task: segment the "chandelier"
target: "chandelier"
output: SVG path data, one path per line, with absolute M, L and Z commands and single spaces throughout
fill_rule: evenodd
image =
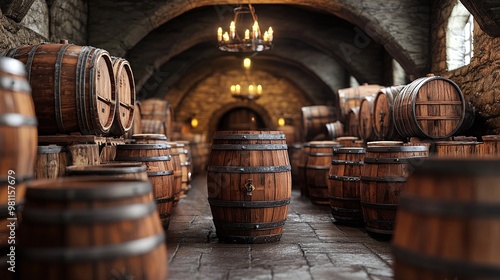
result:
M 234 9 L 234 18 L 229 27 L 229 32 L 223 32 L 222 26 L 218 28 L 217 34 L 219 49 L 228 52 L 259 52 L 271 49 L 273 45 L 273 31 L 272 26 L 262 35 L 258 22 L 258 19 L 254 9 L 249 2 L 248 7 L 241 5 Z M 249 21 L 248 14 L 250 14 L 253 24 L 250 29 L 246 29 L 242 38 L 236 29 L 245 24 L 245 20 Z M 248 22 L 249 25 L 252 23 Z
M 234 84 L 230 86 L 231 95 L 236 98 L 244 100 L 255 100 L 261 97 L 263 89 L 261 85 L 254 82 L 249 82 L 249 70 L 251 65 L 251 61 L 249 58 L 245 58 L 243 63 L 245 70 L 245 80 L 242 85 L 238 84 Z

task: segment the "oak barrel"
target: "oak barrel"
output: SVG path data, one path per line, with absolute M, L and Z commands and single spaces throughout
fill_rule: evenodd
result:
M 132 126 L 129 130 L 125 133 L 124 138 L 129 139 L 131 139 L 133 134 L 139 134 L 143 133 L 142 130 L 142 123 L 141 118 L 142 120 L 141 113 L 141 102 L 136 100 L 134 107 L 134 112 Z
M 98 165 L 101 161 L 99 149 L 99 144 L 74 144 L 67 147 L 69 155 L 68 160 L 68 165 Z
M 116 136 L 121 136 L 131 129 L 134 121 L 136 96 L 134 77 L 130 64 L 125 58 L 111 57 L 113 69 L 116 93 L 116 111 L 113 124 L 111 128 L 111 133 Z
M 331 123 L 327 123 L 325 126 L 325 131 L 326 139 L 331 140 L 335 140 L 335 139 L 344 135 L 344 125 L 339 121 L 338 121 Z
M 186 194 L 191 188 L 191 179 L 193 167 L 192 160 L 193 162 L 192 152 L 190 144 L 188 141 L 177 141 L 178 146 L 179 150 L 179 154 L 181 165 L 181 189 L 183 194 Z
M 170 154 L 171 145 L 166 144 L 166 135 L 157 135 L 137 134 L 132 137 L 141 144 L 132 144 L 118 145 L 117 150 L 116 161 L 125 162 L 139 162 L 147 165 L 147 173 L 149 180 L 153 186 L 153 196 L 156 202 L 158 211 L 163 227 L 167 229 L 170 221 L 174 202 L 174 174 L 173 165 Z
M 335 139 L 334 140 L 344 147 L 363 147 L 365 146 L 364 141 L 359 139 L 358 137 L 350 136 L 343 136 Z
M 11 222 L 6 219 L 17 217 L 16 209 L 23 202 L 25 187 L 24 182 L 33 179 L 37 150 L 37 120 L 35 116 L 35 111 L 31 93 L 31 89 L 27 79 L 24 64 L 15 59 L 3 57 L 0 60 L 0 141 L 1 145 L 0 152 L 0 252 L 3 256 L 3 249 L 8 246 L 9 228 L 6 226 Z
M 333 149 L 341 147 L 339 143 L 334 141 L 313 141 L 309 142 L 310 146 L 307 161 L 305 168 L 306 182 L 309 196 L 312 202 L 316 204 L 329 205 L 328 190 L 327 180 L 333 154 Z
M 500 161 L 496 159 L 429 159 L 414 167 L 413 175 L 408 178 L 407 187 L 401 198 L 394 231 L 392 252 L 394 257 L 394 278 L 403 280 L 428 279 L 432 280 L 443 279 L 498 279 L 500 274 L 500 243 L 497 235 L 500 224 Z
M 156 98 L 150 98 L 141 101 L 141 116 L 143 120 L 157 120 L 162 122 L 164 134 L 168 137 L 172 137 L 173 125 L 173 109 L 171 105 L 167 100 Z M 154 122 L 143 122 L 143 126 L 146 123 L 151 123 L 150 126 L 158 128 L 158 124 L 153 125 Z M 144 133 L 155 133 L 157 132 L 152 132 L 144 131 Z
M 32 95 L 35 106 L 35 110 L 39 125 L 38 130 L 39 135 L 51 135 L 59 133 L 66 134 L 77 132 L 93 135 L 105 135 L 109 133 L 114 120 L 116 104 L 115 82 L 110 54 L 105 50 L 89 46 L 81 46 L 65 43 L 59 44 L 43 44 L 31 46 L 24 46 L 12 49 L 6 52 L 6 56 L 13 57 L 25 63 L 32 90 Z
M 375 95 L 366 96 L 361 100 L 358 119 L 359 134 L 360 138 L 366 141 L 370 141 L 375 139 L 374 129 L 373 124 L 373 104 L 375 99 Z
M 403 142 L 385 141 L 378 141 L 367 146 L 363 167 L 361 171 L 361 179 L 360 192 L 361 204 L 364 220 L 366 230 L 371 233 L 386 235 L 392 235 L 394 228 L 394 224 L 399 203 L 399 199 L 401 192 L 405 190 L 407 177 L 411 174 L 408 162 L 418 162 L 429 156 L 428 147 L 424 146 L 402 146 Z
M 329 170 L 327 183 L 328 187 L 328 196 L 333 218 L 339 223 L 358 226 L 363 224 L 363 215 L 360 202 L 360 178 L 366 152 L 365 148 L 352 147 L 346 148 L 334 148 L 331 162 L 331 166 Z
M 310 148 L 310 144 L 308 142 L 304 143 L 303 143 L 298 166 L 298 177 L 301 196 L 308 197 L 309 197 L 309 192 L 307 184 L 306 169 Z
M 478 152 L 477 150 L 479 156 L 486 157 L 500 157 L 500 135 L 484 135 L 481 137 L 483 142 L 479 147 Z
M 301 108 L 302 118 L 302 123 L 303 127 L 302 138 L 306 141 L 310 141 L 319 135 L 324 135 L 324 128 L 327 123 L 331 123 L 337 121 L 339 116 L 337 112 L 339 109 L 331 106 L 321 105 L 317 105 L 315 106 L 306 106 Z
M 291 168 L 287 152 L 287 146 L 285 136 L 281 131 L 218 131 L 214 134 L 207 172 L 208 199 L 211 209 L 218 239 L 226 242 L 249 243 L 266 243 L 280 241 L 286 220 L 291 196 Z
M 144 119 L 142 116 L 141 123 L 141 133 L 146 134 L 162 134 L 166 135 L 166 127 L 164 121 L 159 120 L 155 119 Z
M 191 160 L 192 174 L 195 175 L 205 172 L 208 162 L 211 147 L 211 143 L 199 143 L 191 142 L 189 146 L 190 146 L 191 152 Z
M 435 141 L 433 144 L 433 155 L 437 157 L 454 158 L 468 158 L 476 156 L 480 147 L 479 142 L 475 141 Z
M 292 186 L 300 188 L 300 179 L 299 171 L 300 159 L 303 147 L 304 146 L 300 143 L 293 143 L 292 145 L 288 145 L 288 154 L 291 165 Z
M 459 87 L 452 81 L 446 78 L 438 76 L 431 75 L 420 78 L 405 86 L 395 98 L 393 116 L 396 128 L 400 135 L 404 137 L 410 137 L 415 136 L 423 138 L 442 139 L 452 136 L 459 131 L 464 121 L 465 115 L 466 103 L 463 95 Z
M 172 160 L 174 183 L 174 202 L 173 207 L 177 206 L 178 203 L 182 196 L 182 170 L 180 154 L 183 150 L 183 145 L 179 144 L 176 142 L 167 142 L 167 144 L 171 146 L 170 153 L 171 158 Z
M 140 276 L 145 279 L 166 279 L 168 272 L 168 263 L 164 232 L 161 226 L 151 194 L 152 188 L 149 182 L 101 176 L 96 177 L 85 176 L 33 181 L 27 187 L 25 206 L 23 212 L 23 220 L 18 231 L 20 263 L 19 275 L 21 279 L 91 279 L 100 280 L 116 278 L 116 274 L 125 271 L 127 275 Z
M 338 90 L 339 97 L 341 109 L 343 114 L 347 114 L 350 109 L 355 107 L 359 107 L 363 98 L 366 96 L 372 95 L 378 92 L 383 86 L 375 84 L 369 84 L 365 83 L 361 85 L 348 88 L 343 88 Z
M 396 96 L 400 93 L 404 86 L 401 85 L 397 86 L 393 86 L 380 89 L 375 98 L 373 105 L 373 128 L 376 140 L 394 140 L 401 139 L 401 137 L 397 131 L 394 124 L 393 114 L 394 100 Z
M 346 133 L 351 136 L 355 137 L 359 137 L 360 135 L 359 116 L 359 112 L 360 108 L 359 106 L 357 107 L 350 108 L 346 115 L 345 121 L 346 123 Z
M 37 156 L 35 166 L 35 179 L 47 179 L 61 177 L 65 175 L 65 170 L 68 164 L 68 153 L 67 148 L 63 146 L 53 145 L 49 145 L 47 146 L 38 146 L 37 151 Z

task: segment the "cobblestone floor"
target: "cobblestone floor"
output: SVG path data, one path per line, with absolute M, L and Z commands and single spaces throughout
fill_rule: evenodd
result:
M 172 219 L 167 234 L 167 242 L 169 258 L 169 279 L 185 280 L 190 279 L 273 279 L 299 280 L 316 279 L 356 279 L 387 280 L 392 278 L 390 242 L 377 240 L 368 235 L 363 229 L 336 225 L 332 221 L 329 207 L 313 205 L 308 198 L 300 197 L 300 192 L 294 188 L 283 236 L 279 242 L 267 244 L 227 244 L 218 242 L 207 198 L 205 174 L 199 174 L 192 182 L 192 189 L 174 210 Z

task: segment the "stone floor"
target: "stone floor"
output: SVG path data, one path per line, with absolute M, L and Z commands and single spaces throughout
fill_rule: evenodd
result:
M 172 220 L 167 232 L 167 241 L 169 257 L 169 279 L 175 280 L 196 279 L 282 279 L 290 280 L 325 279 L 356 279 L 387 280 L 392 278 L 390 242 L 377 240 L 368 235 L 363 229 L 336 225 L 332 221 L 329 207 L 323 207 L 311 203 L 309 199 L 300 197 L 300 192 L 294 188 L 283 236 L 279 242 L 267 244 L 231 244 L 219 243 L 213 226 L 210 208 L 207 200 L 206 183 L 206 176 L 202 174 L 193 179 L 191 192 L 182 200 L 174 210 Z

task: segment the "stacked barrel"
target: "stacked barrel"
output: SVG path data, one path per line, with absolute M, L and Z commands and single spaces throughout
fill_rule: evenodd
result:
M 0 151 L 3 172 L 2 194 L 10 195 L 0 202 L 9 213 L 1 213 L 0 245 L 3 254 L 8 229 L 3 220 L 16 214 L 16 210 L 21 209 L 21 219 L 16 220 L 19 232 L 20 265 L 25 272 L 36 273 L 40 278 L 61 279 L 82 278 L 111 279 L 113 271 L 126 267 L 127 271 L 153 279 L 165 279 L 168 270 L 164 231 L 168 226 L 174 199 L 173 167 L 170 163 L 169 145 L 165 143 L 149 143 L 150 139 L 132 137 L 142 130 L 134 125 L 139 114 L 132 68 L 127 60 L 112 56 L 105 50 L 89 46 L 78 46 L 63 40 L 58 44 L 44 44 L 18 47 L 5 51 L 0 59 L 0 78 L 4 80 L 0 104 L 1 141 L 10 148 Z M 125 144 L 124 137 L 133 138 L 133 143 Z M 18 279 L 28 279 L 29 275 L 19 273 Z M 161 266 L 151 266 L 152 261 L 161 261 Z

